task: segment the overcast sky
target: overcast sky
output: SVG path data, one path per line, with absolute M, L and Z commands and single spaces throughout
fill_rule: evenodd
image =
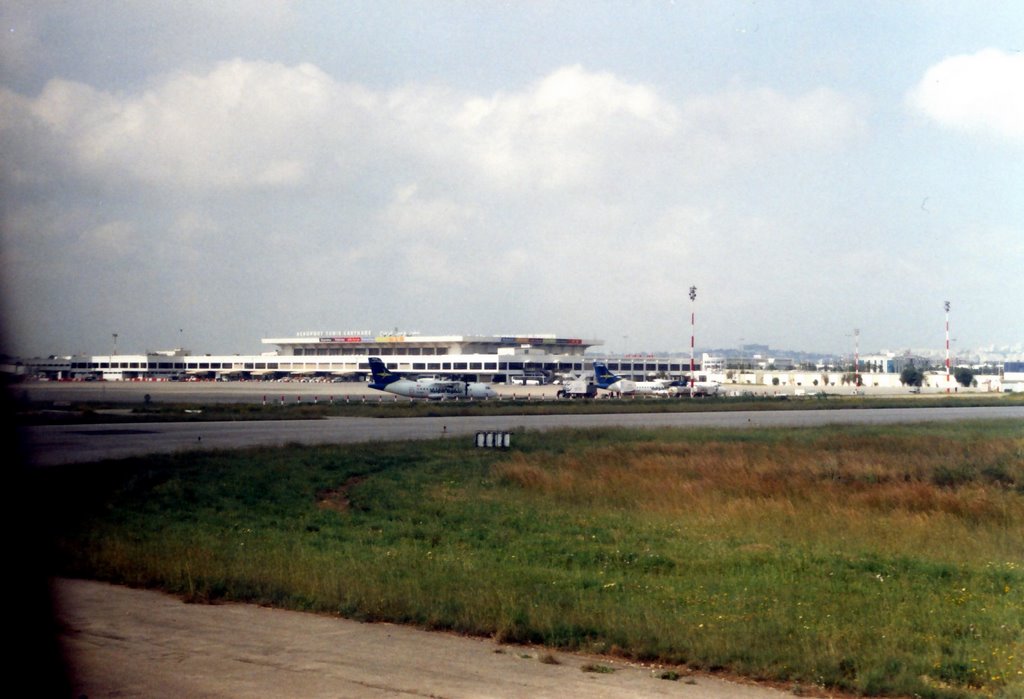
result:
M 697 348 L 757 343 L 822 352 L 850 352 L 859 328 L 861 352 L 945 346 L 943 302 L 949 299 L 955 348 L 1024 344 L 1024 6 L 1019 2 L 489 2 L 87 1 L 8 0 L 0 5 L 0 208 L 4 351 L 21 356 L 109 352 L 116 332 L 121 353 L 183 346 L 214 354 L 263 352 L 260 338 L 290 336 L 301 330 L 401 330 L 435 334 L 555 334 L 605 340 L 606 351 L 689 350 L 690 311 L 695 309 Z

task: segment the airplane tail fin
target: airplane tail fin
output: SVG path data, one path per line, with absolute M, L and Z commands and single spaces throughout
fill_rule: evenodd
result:
M 620 378 L 611 372 L 603 362 L 594 362 L 595 384 L 600 388 L 607 388 L 620 380 Z
M 368 387 L 383 390 L 385 386 L 397 381 L 402 377 L 388 369 L 381 359 L 377 357 L 370 357 L 369 362 L 372 376 L 372 380 Z

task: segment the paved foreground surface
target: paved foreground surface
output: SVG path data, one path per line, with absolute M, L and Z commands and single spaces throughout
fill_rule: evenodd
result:
M 184 696 L 235 699 L 277 697 L 330 698 L 359 697 L 533 698 L 602 697 L 676 697 L 684 699 L 779 699 L 792 693 L 692 674 L 675 681 L 658 679 L 659 669 L 577 655 L 553 653 L 556 663 L 542 662 L 549 651 L 386 624 L 367 624 L 335 618 L 238 604 L 190 605 L 163 594 L 86 581 L 60 580 L 55 582 L 60 639 L 70 664 L 73 697 L 144 697 L 148 699 L 177 699 Z M 584 672 L 585 665 L 600 665 L 614 672 Z

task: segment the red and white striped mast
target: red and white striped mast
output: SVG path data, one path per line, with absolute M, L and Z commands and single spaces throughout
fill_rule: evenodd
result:
M 690 372 L 690 397 L 693 398 L 695 393 L 694 378 L 694 344 L 695 312 L 693 306 L 691 306 L 691 337 Z M 689 288 L 689 296 L 691 303 L 695 303 L 697 289 L 695 285 Z
M 949 320 L 950 304 L 948 300 L 944 302 L 945 314 L 945 346 L 946 388 L 946 392 L 950 393 L 950 324 Z

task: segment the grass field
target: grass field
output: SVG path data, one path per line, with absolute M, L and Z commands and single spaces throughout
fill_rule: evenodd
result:
M 467 440 L 253 451 L 139 459 L 40 473 L 56 538 L 55 573 L 165 589 L 195 601 L 241 600 L 370 620 L 386 620 L 736 674 L 758 679 L 882 696 L 964 697 L 1024 695 L 1024 430 L 1018 420 L 901 427 L 837 427 L 796 430 L 612 430 L 515 434 L 511 451 L 474 449 Z

